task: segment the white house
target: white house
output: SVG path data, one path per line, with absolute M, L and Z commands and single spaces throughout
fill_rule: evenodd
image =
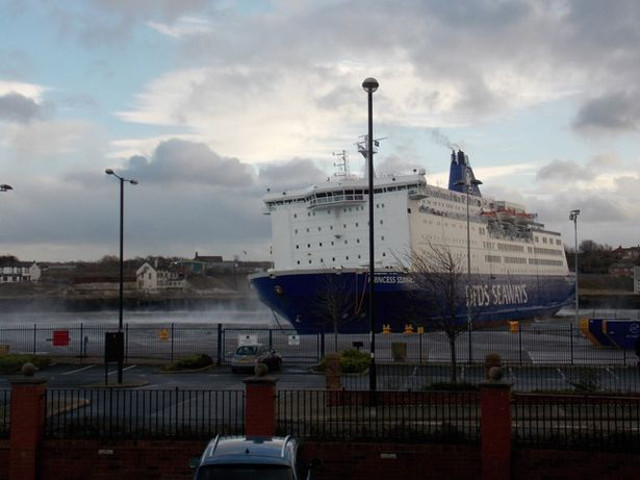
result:
M 144 292 L 154 293 L 163 290 L 173 289 L 182 290 L 186 287 L 186 281 L 183 274 L 180 272 L 163 269 L 153 266 L 146 261 L 136 272 L 137 289 Z
M 0 283 L 13 283 L 28 282 L 37 283 L 41 276 L 41 269 L 35 262 L 31 263 L 27 262 L 13 262 L 15 263 L 5 264 L 0 266 Z

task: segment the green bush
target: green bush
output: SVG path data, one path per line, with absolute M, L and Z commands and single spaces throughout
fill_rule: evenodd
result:
M 366 371 L 370 364 L 370 358 L 369 353 L 352 350 L 341 351 L 339 355 L 340 367 L 342 373 L 362 373 Z M 321 362 L 314 367 L 315 370 L 325 372 L 327 368 L 327 363 L 324 357 Z
M 205 354 L 193 354 L 179 359 L 174 362 L 164 369 L 174 371 L 179 370 L 195 370 L 204 368 L 213 364 L 212 358 Z
M 45 367 L 51 364 L 51 359 L 47 357 L 41 357 L 33 355 L 15 354 L 0 356 L 0 374 L 16 374 L 21 372 L 22 366 L 26 363 L 31 363 L 40 369 Z
M 343 373 L 362 373 L 367 370 L 370 364 L 370 354 L 356 350 L 347 350 L 340 353 L 340 365 Z

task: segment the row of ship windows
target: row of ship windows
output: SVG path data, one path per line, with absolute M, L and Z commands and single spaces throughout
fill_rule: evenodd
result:
M 546 244 L 550 244 L 561 245 L 562 243 L 560 239 L 549 238 L 545 237 L 541 237 L 535 236 L 535 242 L 539 244 L 539 239 L 542 238 L 542 243 Z
M 364 206 L 358 206 L 356 207 L 345 207 L 342 209 L 344 214 L 345 213 L 354 211 L 364 210 Z M 309 217 L 316 216 L 316 212 L 312 212 L 307 212 L 307 216 Z M 385 208 L 385 204 L 383 203 L 379 203 L 381 204 L 376 204 L 376 208 Z M 327 214 L 331 214 L 332 213 L 332 209 L 327 209 Z M 299 214 L 295 213 L 294 213 L 293 217 L 297 219 Z
M 308 227 L 306 229 L 306 233 L 310 233 L 311 229 L 312 228 Z M 298 234 L 299 233 L 299 229 L 294 229 L 294 234 Z M 348 228 L 348 224 L 344 223 L 346 224 L 343 224 L 343 228 L 346 229 Z M 384 225 L 384 221 L 380 219 L 379 223 L 380 225 Z M 355 227 L 359 227 L 359 223 L 355 222 L 353 226 Z M 317 231 L 320 232 L 322 231 L 322 227 L 317 227 Z M 333 230 L 333 225 L 329 225 L 329 230 Z M 367 224 L 368 226 L 368 221 Z
M 500 251 L 513 252 L 520 252 L 524 253 L 524 246 L 498 243 L 490 242 L 483 242 L 484 248 L 489 249 L 496 249 Z M 564 253 L 562 250 L 536 247 L 534 248 L 527 246 L 527 252 L 532 253 L 544 255 L 549 255 L 560 256 Z
M 318 264 L 322 265 L 323 263 L 324 265 L 324 259 L 320 257 Z M 350 260 L 350 256 L 346 255 L 344 258 L 345 262 Z M 314 264 L 313 260 L 309 259 L 307 264 Z M 332 262 L 336 262 L 337 261 L 337 257 L 332 257 Z M 386 252 L 382 252 L 382 257 L 386 257 Z M 301 265 L 301 260 L 297 260 L 297 265 Z M 357 255 L 357 259 L 361 259 L 361 255 Z
M 360 239 L 358 237 L 355 241 L 355 243 L 359 244 L 360 243 Z M 330 245 L 332 246 L 336 245 L 335 244 L 334 240 L 330 241 Z M 323 243 L 319 241 L 318 246 L 319 247 L 323 247 Z M 385 236 L 381 236 L 380 239 L 381 241 L 385 241 Z M 298 250 L 300 249 L 300 245 L 296 243 L 296 249 Z M 348 239 L 344 239 L 344 244 L 348 244 Z M 307 247 L 307 248 L 311 248 L 311 244 L 309 243 L 308 242 Z
M 535 258 L 529 258 L 528 262 L 529 265 L 556 266 L 563 266 L 563 262 L 558 260 L 539 259 Z M 527 262 L 527 259 L 515 257 L 504 257 L 504 263 L 515 264 L 526 264 Z M 499 256 L 489 255 L 485 255 L 485 261 L 492 263 L 500 263 L 503 261 L 503 257 Z

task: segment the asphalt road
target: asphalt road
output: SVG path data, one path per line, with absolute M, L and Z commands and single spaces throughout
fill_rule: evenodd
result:
M 250 374 L 232 374 L 229 365 L 218 366 L 201 372 L 179 373 L 165 373 L 158 366 L 130 364 L 123 367 L 123 382 L 125 386 L 132 386 L 139 389 L 149 389 L 166 390 L 175 388 L 201 390 L 207 389 L 224 390 L 244 390 L 243 378 L 247 378 Z M 110 364 L 106 372 L 103 364 L 72 365 L 59 364 L 49 367 L 38 372 L 37 376 L 46 378 L 48 388 L 70 388 L 87 387 L 100 384 L 104 385 L 106 373 L 107 382 L 112 385 L 117 385 L 117 371 L 116 364 Z M 282 389 L 322 389 L 326 386 L 324 376 L 310 373 L 308 367 L 302 366 L 284 365 L 282 372 L 272 372 L 274 376 L 278 377 L 278 387 Z M 0 389 L 10 388 L 11 376 L 0 376 Z

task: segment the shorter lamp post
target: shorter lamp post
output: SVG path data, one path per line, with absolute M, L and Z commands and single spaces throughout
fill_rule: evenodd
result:
M 127 179 L 118 175 L 111 169 L 106 169 L 105 172 L 107 175 L 111 175 L 119 179 L 120 185 L 120 216 L 119 251 L 120 254 L 119 259 L 120 268 L 119 287 L 119 313 L 118 332 L 123 332 L 123 294 L 124 272 L 123 247 L 123 230 L 124 208 L 124 183 L 126 182 L 132 185 L 138 185 L 137 181 L 133 179 Z M 123 358 L 118 359 L 118 383 L 121 384 L 123 375 Z
M 469 176 L 465 175 L 464 180 L 458 181 L 455 185 L 465 187 L 466 199 L 466 212 L 467 234 L 467 280 L 466 284 L 467 290 L 465 298 L 468 298 L 468 291 L 471 281 L 471 273 L 470 224 L 469 201 L 469 189 L 471 185 L 477 186 L 483 183 L 479 180 L 475 179 L 470 179 Z M 468 300 L 466 306 L 467 320 L 468 342 L 468 363 L 472 363 L 472 323 L 471 316 L 469 308 Z
M 570 212 L 569 220 L 574 222 L 574 229 L 575 251 L 575 317 L 576 327 L 578 326 L 579 318 L 579 297 L 578 274 L 578 244 L 577 221 L 578 217 L 580 213 L 580 209 L 575 209 Z
M 370 328 L 370 359 L 369 378 L 370 400 L 372 404 L 376 404 L 375 393 L 377 389 L 377 378 L 375 354 L 375 272 L 374 239 L 374 180 L 373 176 L 374 172 L 373 163 L 373 93 L 377 91 L 379 84 L 375 78 L 368 77 L 363 81 L 362 87 L 367 94 L 368 104 L 368 130 L 367 139 L 368 173 L 369 230 L 369 305 L 368 309 Z

